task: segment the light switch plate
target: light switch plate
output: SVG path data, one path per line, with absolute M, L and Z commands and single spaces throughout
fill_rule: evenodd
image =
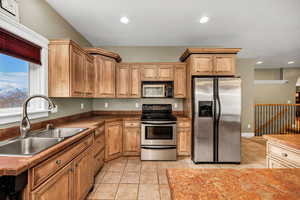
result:
M 108 108 L 108 102 L 105 102 L 105 108 Z
M 82 111 L 84 108 L 84 103 L 83 104 L 82 102 L 80 107 Z

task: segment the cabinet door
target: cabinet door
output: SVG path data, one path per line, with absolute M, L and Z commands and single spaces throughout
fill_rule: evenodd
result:
M 83 153 L 77 157 L 74 161 L 74 176 L 75 196 L 74 200 L 84 200 L 89 191 L 92 187 L 94 182 L 94 166 L 93 153 L 91 148 L 89 148 Z
M 140 98 L 141 96 L 141 83 L 140 70 L 140 66 L 134 65 L 133 64 L 130 68 L 131 72 L 129 73 L 131 74 L 130 81 L 131 84 L 130 89 L 130 94 L 132 98 Z
M 158 79 L 164 81 L 170 81 L 174 80 L 174 66 L 172 65 L 160 65 L 158 68 Z
M 94 83 L 95 79 L 94 64 L 93 59 L 86 57 L 86 72 L 85 85 L 86 87 L 85 92 L 85 96 L 88 97 L 93 97 L 94 91 Z
M 85 55 L 82 51 L 77 48 L 73 46 L 71 46 L 71 59 L 72 81 L 71 85 L 72 91 L 72 96 L 84 96 L 85 88 Z
M 139 155 L 140 153 L 140 128 L 124 128 L 123 133 L 123 155 Z
M 192 57 L 192 75 L 213 75 L 213 55 L 196 55 Z
M 130 82 L 130 75 L 131 73 L 129 64 L 120 64 L 117 66 L 116 75 L 116 80 L 117 86 L 116 84 L 117 97 L 119 98 L 123 98 L 130 97 L 130 87 L 131 89 Z
M 175 66 L 174 75 L 174 97 L 177 98 L 185 98 L 186 96 L 186 66 L 182 65 L 180 66 Z
M 189 128 L 177 128 L 177 154 L 181 156 L 189 156 L 191 153 L 191 129 Z
M 122 155 L 122 123 L 120 122 L 111 122 L 113 123 L 108 123 L 104 126 L 106 126 L 105 131 L 105 146 L 106 144 L 105 159 L 106 161 L 119 157 Z
M 155 65 L 143 65 L 142 70 L 142 80 L 147 81 L 157 80 L 158 78 L 158 67 Z
M 97 56 L 96 61 L 97 84 L 96 87 L 98 87 L 97 93 L 97 97 L 115 97 L 115 62 L 111 59 L 100 56 Z
M 226 55 L 228 54 L 223 55 L 219 54 L 221 55 L 215 55 L 214 58 L 214 66 L 215 64 L 214 73 L 216 75 L 235 75 L 235 55 Z
M 63 200 L 73 200 L 74 182 L 74 174 L 73 170 L 72 163 L 70 163 L 59 171 L 45 182 L 45 183 L 40 186 L 32 192 L 31 193 L 32 200 L 52 200 L 56 199 Z

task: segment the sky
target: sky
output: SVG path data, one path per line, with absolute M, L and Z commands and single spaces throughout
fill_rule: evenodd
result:
M 29 66 L 28 62 L 17 58 L 5 55 L 0 53 L 0 91 L 4 92 L 10 90 L 14 88 L 20 88 L 27 89 L 28 87 L 28 72 Z

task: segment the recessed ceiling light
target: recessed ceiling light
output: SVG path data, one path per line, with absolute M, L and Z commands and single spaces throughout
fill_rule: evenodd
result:
M 294 64 L 296 62 L 292 61 L 289 61 L 288 64 Z
M 120 18 L 120 22 L 124 24 L 127 24 L 131 21 L 126 17 L 125 16 Z
M 203 24 L 207 23 L 209 21 L 209 17 L 205 16 L 204 16 L 200 18 L 200 23 Z
M 263 64 L 263 61 L 257 61 L 256 65 L 257 64 Z

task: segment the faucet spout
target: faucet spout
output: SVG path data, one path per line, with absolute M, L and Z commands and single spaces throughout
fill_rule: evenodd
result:
M 22 120 L 21 120 L 20 124 L 20 128 L 21 138 L 25 138 L 26 137 L 28 132 L 30 131 L 31 127 L 30 121 L 28 115 L 28 109 L 27 111 L 29 101 L 32 99 L 37 98 L 42 98 L 46 100 L 49 104 L 49 110 L 52 110 L 56 108 L 56 106 L 51 99 L 46 96 L 42 95 L 35 95 L 28 97 L 23 104 Z

